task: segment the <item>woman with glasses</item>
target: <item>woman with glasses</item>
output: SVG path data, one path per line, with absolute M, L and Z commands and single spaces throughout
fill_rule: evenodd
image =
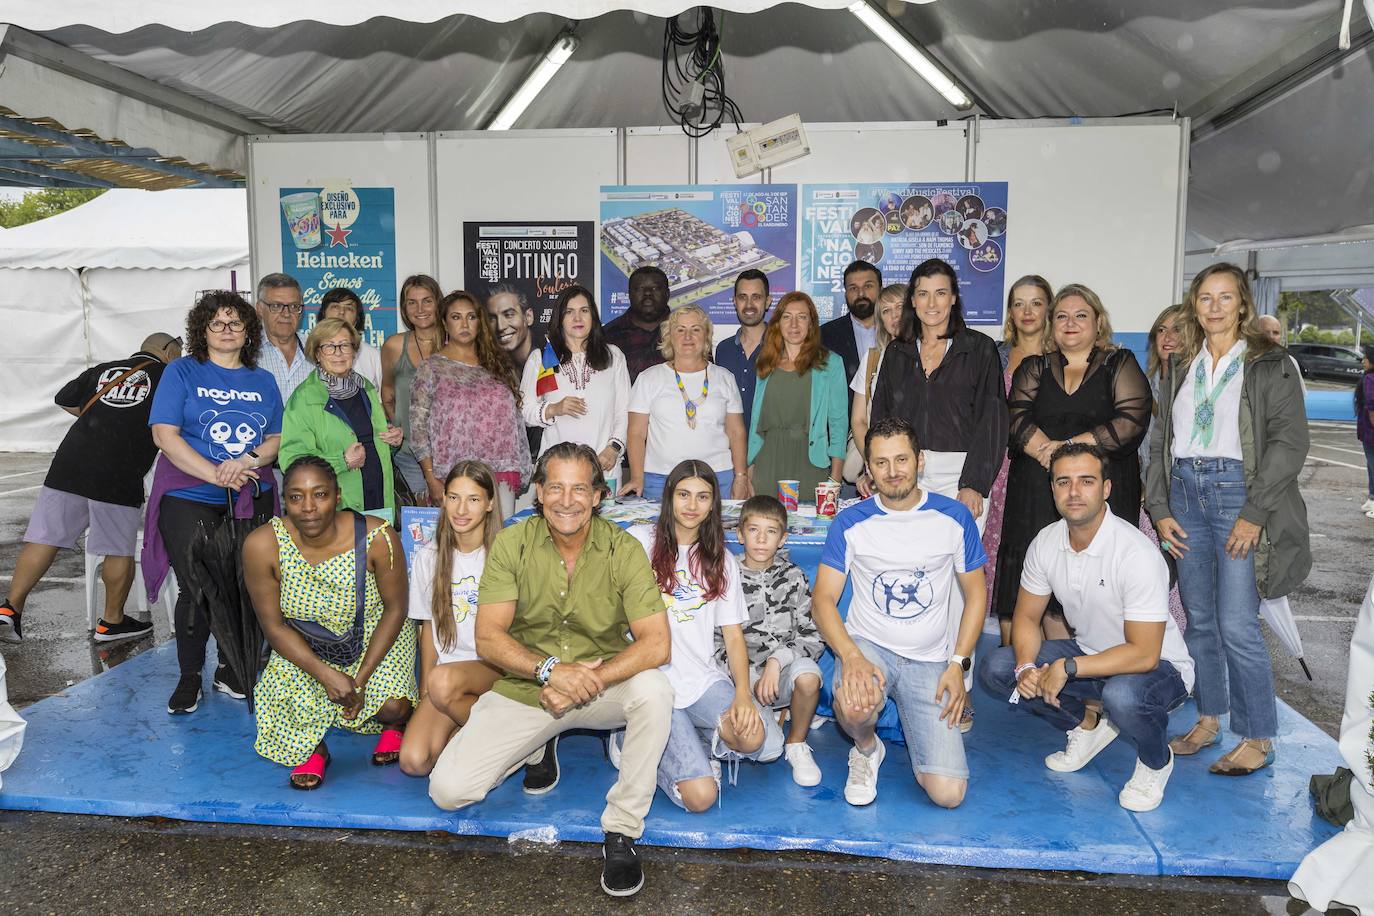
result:
M 145 523 L 144 579 L 159 582 L 168 561 L 182 584 L 196 581 L 187 549 L 201 531 L 212 531 L 225 521 L 231 497 L 239 515 L 264 520 L 273 516 L 273 477 L 268 469 L 278 455 L 282 422 L 282 402 L 274 376 L 257 365 L 263 337 L 259 314 L 234 292 L 205 292 L 187 316 L 186 355 L 167 366 L 154 394 L 149 419 L 154 442 L 160 448 Z M 198 706 L 210 627 L 207 611 L 189 587 L 181 588 L 174 614 L 180 679 L 168 703 L 168 714 L 191 714 Z M 220 664 L 214 678 L 215 689 L 241 700 L 246 693 L 226 665 Z
M 354 369 L 356 349 L 361 337 L 354 325 L 337 318 L 326 318 L 316 324 L 305 343 L 305 353 L 317 369 L 300 384 L 287 402 L 283 419 L 280 464 L 288 468 L 303 455 L 316 455 L 329 463 L 338 478 L 341 509 L 352 510 L 395 523 L 395 507 L 391 450 L 402 442 L 402 429 L 388 424 L 376 386 Z
M 360 341 L 354 353 L 353 368 L 359 375 L 371 382 L 381 392 L 381 352 L 366 340 L 366 314 L 359 298 L 352 290 L 342 287 L 336 287 L 326 292 L 322 297 L 316 323 L 327 318 L 337 318 L 354 327 L 361 337 Z

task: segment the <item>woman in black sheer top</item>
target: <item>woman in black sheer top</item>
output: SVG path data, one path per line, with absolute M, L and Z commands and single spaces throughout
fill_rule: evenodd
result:
M 998 556 L 995 598 L 998 618 L 1010 619 L 1015 607 L 1026 551 L 1037 533 L 1058 519 L 1048 473 L 1049 456 L 1068 440 L 1096 444 L 1109 458 L 1108 478 L 1112 487 L 1108 503 L 1113 514 L 1134 524 L 1139 516 L 1141 496 L 1138 449 L 1149 425 L 1152 401 L 1149 384 L 1132 351 L 1114 347 L 1109 318 L 1096 293 L 1084 286 L 1070 283 L 1056 293 L 1050 311 L 1051 342 L 1045 355 L 1025 358 L 1014 375 L 1009 398 L 1011 464 L 1008 477 L 1002 537 Z M 1051 599 L 1050 612 L 1062 621 L 1058 602 Z

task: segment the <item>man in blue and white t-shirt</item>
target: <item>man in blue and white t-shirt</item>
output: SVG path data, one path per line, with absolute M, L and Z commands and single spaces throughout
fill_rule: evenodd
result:
M 964 680 L 986 611 L 985 553 L 974 518 L 962 503 L 916 487 L 921 460 L 916 433 L 908 422 L 892 416 L 872 425 L 865 440 L 865 458 L 877 495 L 840 512 L 830 528 L 813 589 L 812 618 L 837 659 L 833 682 L 834 708 L 838 723 L 854 740 L 844 798 L 852 805 L 869 805 L 876 797 L 877 774 L 886 752 L 874 730 L 887 698 L 895 700 L 916 781 L 937 806 L 958 807 L 966 793 L 968 773 L 959 723 L 967 699 Z M 949 619 L 955 579 L 964 599 L 961 622 L 951 646 Z M 847 619 L 842 620 L 837 605 L 848 578 L 853 588 Z

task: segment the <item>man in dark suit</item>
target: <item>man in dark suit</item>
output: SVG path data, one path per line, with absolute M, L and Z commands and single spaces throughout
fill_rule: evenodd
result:
M 877 267 L 865 260 L 855 260 L 848 265 L 842 275 L 847 312 L 821 325 L 822 343 L 828 350 L 839 355 L 844 363 L 847 382 L 851 381 L 861 362 L 870 348 L 876 345 L 876 324 L 875 309 L 882 285 L 882 277 Z M 848 395 L 852 406 L 852 389 Z

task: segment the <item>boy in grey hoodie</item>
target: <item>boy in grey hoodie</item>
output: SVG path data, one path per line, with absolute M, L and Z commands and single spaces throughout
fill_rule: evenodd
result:
M 811 588 L 804 572 L 787 558 L 786 552 L 780 549 L 787 535 L 787 513 L 781 503 L 773 496 L 754 496 L 743 504 L 737 535 L 745 553 L 740 557 L 743 591 L 749 616 L 743 631 L 748 651 L 755 698 L 765 707 L 789 710 L 790 724 L 783 751 L 797 785 L 812 786 L 819 784 L 822 775 L 806 742 L 819 697 L 822 676 L 816 662 L 825 648 L 810 614 Z M 716 639 L 716 660 L 724 665 L 725 651 L 718 632 Z

